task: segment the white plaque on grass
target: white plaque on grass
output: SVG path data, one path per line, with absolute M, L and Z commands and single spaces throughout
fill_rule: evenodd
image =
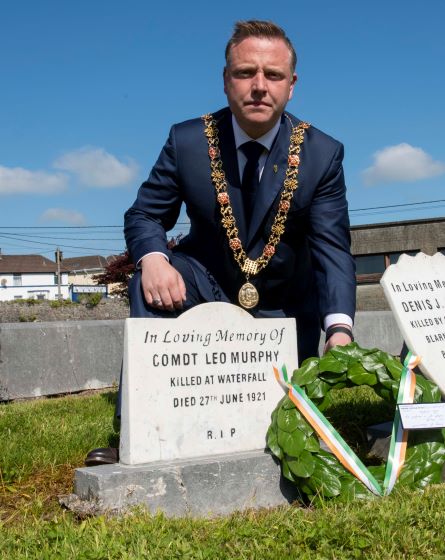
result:
M 193 457 L 260 449 L 265 447 L 265 439 L 271 413 L 285 393 L 273 375 L 273 367 L 285 364 L 290 372 L 297 367 L 296 325 L 294 319 L 255 319 L 240 307 L 224 303 L 207 303 L 194 308 L 175 319 L 127 319 L 125 326 L 124 364 L 123 377 L 120 456 L 121 463 L 133 465 L 154 461 Z
M 445 256 L 439 252 L 432 256 L 419 253 L 413 257 L 403 254 L 395 265 L 389 266 L 381 280 L 381 284 L 407 346 L 413 353 L 421 357 L 420 368 L 425 375 L 438 385 L 441 391 L 445 394 Z

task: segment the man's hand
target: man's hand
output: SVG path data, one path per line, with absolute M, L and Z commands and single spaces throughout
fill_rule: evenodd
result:
M 332 334 L 326 342 L 324 349 L 324 354 L 337 345 L 343 346 L 348 344 L 352 342 L 353 338 L 351 330 L 351 336 L 343 332 L 336 332 Z M 344 327 L 348 330 L 351 328 L 347 325 L 342 324 L 340 325 L 334 325 Z
M 175 309 L 182 309 L 184 301 L 186 300 L 186 288 L 182 277 L 179 273 L 167 260 L 162 254 L 151 254 L 144 257 L 141 262 L 142 274 L 142 279 L 141 279 L 144 296 L 148 304 L 158 309 L 163 309 L 171 311 Z

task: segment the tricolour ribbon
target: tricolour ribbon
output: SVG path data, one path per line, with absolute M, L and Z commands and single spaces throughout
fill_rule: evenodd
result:
M 408 431 L 403 429 L 399 410 L 397 406 L 396 408 L 391 437 L 390 446 L 384 480 L 383 486 L 385 495 L 389 495 L 395 484 L 405 461 L 408 435 Z M 397 399 L 397 404 L 408 403 L 413 403 L 416 383 L 416 377 L 413 370 L 420 362 L 420 358 L 408 352 L 404 364 L 401 377 Z
M 344 467 L 360 480 L 371 492 L 379 496 L 388 495 L 396 482 L 405 460 L 407 441 L 407 431 L 403 430 L 399 412 L 397 406 L 395 414 L 383 487 L 378 482 L 372 474 L 323 414 L 307 396 L 304 390 L 295 383 L 289 380 L 286 368 L 284 365 L 281 371 L 273 367 L 276 380 L 290 389 L 288 395 L 297 408 Z M 397 400 L 397 404 L 413 402 L 416 383 L 416 377 L 412 370 L 419 364 L 420 358 L 414 356 L 409 352 L 405 360 L 401 375 Z

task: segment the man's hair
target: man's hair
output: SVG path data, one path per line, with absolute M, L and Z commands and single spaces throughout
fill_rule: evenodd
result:
M 273 39 L 280 39 L 284 41 L 290 51 L 291 59 L 291 68 L 294 72 L 296 66 L 297 58 L 295 50 L 290 40 L 286 35 L 283 29 L 271 21 L 253 20 L 246 21 L 237 21 L 235 24 L 233 33 L 226 46 L 225 53 L 226 64 L 229 64 L 230 58 L 230 52 L 232 47 L 238 44 L 245 39 L 249 37 L 255 37 Z

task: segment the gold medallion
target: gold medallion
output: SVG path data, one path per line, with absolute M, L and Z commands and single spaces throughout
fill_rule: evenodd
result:
M 257 290 L 254 285 L 249 282 L 244 283 L 239 290 L 238 299 L 241 306 L 247 309 L 254 308 L 258 303 L 259 299 L 259 295 Z

